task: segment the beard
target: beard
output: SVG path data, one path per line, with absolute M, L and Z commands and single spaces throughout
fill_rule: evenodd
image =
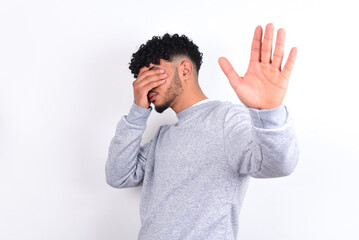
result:
M 164 103 L 161 105 L 155 105 L 155 108 L 156 112 L 161 113 L 165 111 L 166 109 L 170 107 L 175 100 L 178 95 L 183 91 L 182 85 L 177 71 L 176 70 L 171 84 L 167 89 L 164 96 Z

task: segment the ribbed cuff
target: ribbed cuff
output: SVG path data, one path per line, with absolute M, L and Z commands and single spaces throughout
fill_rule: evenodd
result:
M 139 125 L 141 126 L 146 125 L 147 120 L 152 110 L 152 109 L 151 105 L 150 107 L 146 109 L 138 106 L 134 101 L 133 103 L 130 110 L 128 115 L 125 116 L 125 117 L 127 121 L 128 122 L 135 125 Z
M 261 110 L 247 107 L 249 109 L 249 113 L 251 117 L 254 126 L 260 128 L 268 129 L 272 129 L 279 128 L 283 126 L 287 120 L 288 112 L 286 107 L 282 104 L 276 108 L 272 109 L 265 109 Z

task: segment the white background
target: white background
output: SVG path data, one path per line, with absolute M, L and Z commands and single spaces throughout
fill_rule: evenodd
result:
M 248 67 L 251 40 L 256 26 L 272 22 L 276 30 L 283 27 L 287 32 L 285 60 L 292 46 L 298 47 L 297 60 L 292 73 L 285 101 L 295 121 L 300 147 L 300 161 L 294 173 L 288 177 L 273 179 L 252 179 L 242 208 L 238 239 L 254 240 L 359 239 L 359 204 L 358 95 L 358 44 L 358 4 L 356 0 L 326 1 L 290 1 L 286 0 L 262 1 L 185 1 L 112 1 L 58 0 L 8 1 L 2 0 L 0 6 L 0 222 L 0 239 L 63 240 L 87 240 L 136 239 L 140 227 L 139 204 L 141 188 L 116 189 L 106 185 L 104 169 L 110 141 L 114 134 L 116 125 L 122 115 L 127 114 L 133 101 L 132 76 L 128 68 L 132 53 L 143 43 L 155 35 L 162 35 L 167 32 L 185 34 L 195 42 L 204 54 L 204 61 L 200 73 L 200 84 L 208 98 L 240 103 L 217 62 L 219 56 L 226 56 L 242 76 Z M 160 125 L 177 121 L 174 113 L 170 108 L 161 115 L 152 111 L 142 143 L 149 141 Z

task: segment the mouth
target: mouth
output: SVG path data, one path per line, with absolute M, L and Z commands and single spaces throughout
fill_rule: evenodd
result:
M 153 102 L 155 98 L 158 94 L 156 93 L 149 93 L 148 97 L 150 102 Z

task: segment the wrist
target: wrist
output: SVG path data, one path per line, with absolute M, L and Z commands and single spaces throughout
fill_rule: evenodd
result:
M 133 102 L 132 106 L 127 116 L 125 117 L 128 122 L 132 124 L 139 125 L 145 125 L 148 118 L 152 109 L 152 107 L 150 107 L 146 109 L 139 106 L 134 102 Z
M 279 128 L 283 126 L 287 120 L 288 114 L 287 108 L 282 104 L 277 107 L 273 109 L 260 109 L 262 110 L 252 108 L 248 108 L 250 116 L 251 116 L 252 122 L 255 127 L 268 129 Z
M 137 106 L 142 108 L 146 109 L 150 108 L 150 105 L 147 100 L 147 103 L 142 102 L 140 101 L 136 101 L 136 100 L 135 98 L 134 102 Z

